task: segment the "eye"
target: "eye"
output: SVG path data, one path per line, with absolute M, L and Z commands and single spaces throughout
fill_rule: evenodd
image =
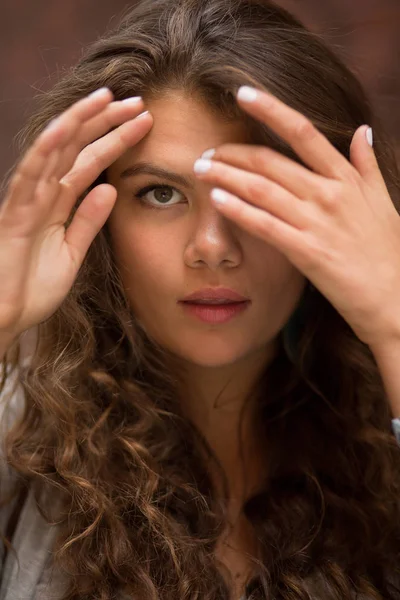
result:
M 183 194 L 171 186 L 158 184 L 156 185 L 149 185 L 145 187 L 140 189 L 134 196 L 139 199 L 142 204 L 150 206 L 152 208 L 160 208 L 163 206 L 171 206 L 176 204 L 179 202 L 170 202 L 173 198 L 174 191 L 183 198 Z M 144 198 L 151 192 L 154 192 L 154 196 L 155 202 L 151 202 L 148 198 Z

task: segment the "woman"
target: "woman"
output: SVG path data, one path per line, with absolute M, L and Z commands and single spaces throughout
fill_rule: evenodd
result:
M 12 396 L 15 424 L 5 417 L 4 450 L 9 470 L 3 477 L 4 552 L 1 600 L 29 598 L 74 600 L 124 598 L 153 599 L 325 598 L 398 598 L 400 454 L 390 420 L 400 415 L 397 373 L 400 227 L 398 177 L 392 151 L 358 81 L 318 38 L 282 9 L 263 0 L 142 0 L 126 14 L 118 28 L 95 43 L 51 91 L 41 95 L 37 110 L 19 137 L 22 159 L 10 175 L 0 215 L 1 341 L 6 389 L 20 385 Z M 35 335 L 31 352 L 25 345 L 29 335 Z

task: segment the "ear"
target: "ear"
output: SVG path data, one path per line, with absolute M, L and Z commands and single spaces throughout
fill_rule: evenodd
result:
M 377 161 L 374 149 L 368 142 L 367 135 L 367 131 L 370 129 L 368 125 L 363 125 L 357 129 L 353 137 L 350 148 L 350 159 L 351 163 L 357 170 L 364 180 L 373 187 L 377 187 L 381 188 L 382 184 L 385 184 L 384 180 Z M 372 140 L 373 136 L 372 131 L 368 135 L 369 139 Z

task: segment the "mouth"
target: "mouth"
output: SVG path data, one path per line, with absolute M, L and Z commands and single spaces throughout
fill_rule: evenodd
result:
M 215 300 L 217 299 L 209 300 L 188 301 L 179 302 L 183 308 L 189 315 L 198 319 L 205 323 L 216 324 L 220 324 L 228 322 L 245 311 L 251 303 L 249 300 L 240 301 L 224 300 Z
M 244 301 L 235 301 L 227 299 L 200 299 L 198 300 L 184 301 L 185 303 L 192 304 L 217 305 L 234 304 L 236 304 Z

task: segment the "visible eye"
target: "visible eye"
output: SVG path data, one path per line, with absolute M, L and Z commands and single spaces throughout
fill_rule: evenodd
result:
M 168 207 L 169 206 L 177 204 L 179 202 L 174 202 L 170 203 L 170 200 L 173 199 L 173 192 L 175 192 L 183 198 L 183 194 L 171 186 L 158 184 L 156 185 L 149 185 L 141 189 L 134 195 L 139 199 L 142 204 L 147 205 L 153 208 L 159 209 L 163 205 Z M 154 197 L 157 203 L 161 203 L 158 206 L 144 197 L 151 192 L 154 192 Z

